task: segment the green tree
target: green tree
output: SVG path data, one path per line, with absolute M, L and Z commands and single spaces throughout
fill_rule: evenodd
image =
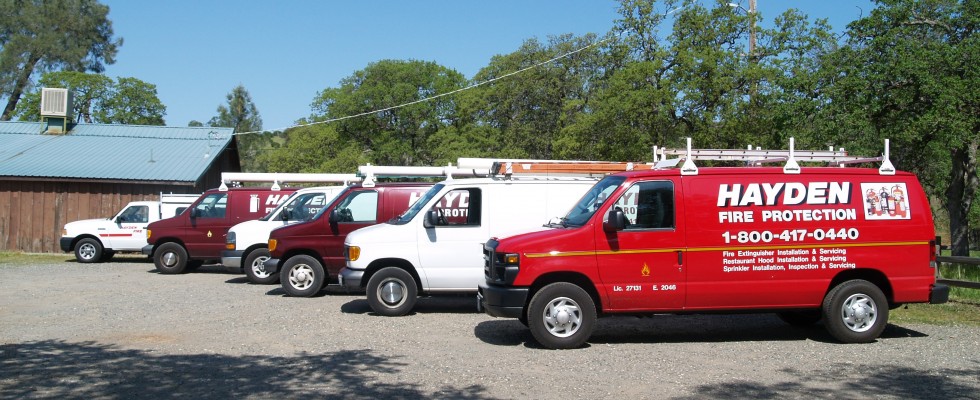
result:
M 122 38 L 113 38 L 112 24 L 107 17 L 109 8 L 93 0 L 7 0 L 0 3 L 0 59 L 0 98 L 6 98 L 7 102 L 0 119 L 6 121 L 11 119 L 22 96 L 29 87 L 34 73 L 58 70 L 102 72 L 105 64 L 112 64 L 118 48 L 122 45 Z
M 980 144 L 980 49 L 980 41 L 975 34 L 980 18 L 980 2 L 969 0 L 882 0 L 869 15 L 848 25 L 848 43 L 824 60 L 824 79 L 831 80 L 817 126 L 828 140 L 847 140 L 864 149 L 880 149 L 883 139 L 890 138 L 892 161 L 898 168 L 916 172 L 932 197 L 940 199 L 948 214 L 953 255 L 968 255 L 969 216 L 980 185 L 977 173 L 977 149 Z
M 26 93 L 18 104 L 14 114 L 19 120 L 32 121 L 40 121 L 40 108 L 41 88 L 46 87 L 69 88 L 73 94 L 73 113 L 79 121 L 90 123 L 105 123 L 151 125 L 163 125 L 166 108 L 158 98 L 155 86 L 135 78 L 120 77 L 115 81 L 101 74 L 90 74 L 72 71 L 47 72 L 39 79 L 39 83 L 35 90 Z
M 339 135 L 334 126 L 327 124 L 304 126 L 286 130 L 284 134 L 286 141 L 281 147 L 274 146 L 263 151 L 257 155 L 256 163 L 263 166 L 265 171 L 277 172 L 315 173 L 319 172 L 342 173 L 355 173 L 358 166 L 370 162 L 367 154 L 363 152 L 358 144 Z
M 427 145 L 435 134 L 445 127 L 455 125 L 457 116 L 455 102 L 451 96 L 440 97 L 427 101 L 421 100 L 461 88 L 465 83 L 464 77 L 457 72 L 432 62 L 385 60 L 370 64 L 364 69 L 341 81 L 340 87 L 323 89 L 314 99 L 312 120 L 321 121 L 369 113 L 356 118 L 347 118 L 332 123 L 342 144 L 352 141 L 368 154 L 371 161 L 380 165 L 431 165 L 436 159 Z M 413 102 L 419 102 L 397 108 L 393 107 Z M 445 140 L 460 140 L 457 138 L 445 138 Z
M 243 85 L 237 85 L 226 97 L 227 105 L 219 105 L 217 109 L 217 115 L 210 119 L 207 125 L 217 127 L 233 127 L 236 134 L 243 169 L 247 171 L 257 171 L 258 167 L 255 163 L 255 158 L 262 149 L 271 145 L 274 134 L 262 131 L 262 120 L 259 112 L 250 95 Z

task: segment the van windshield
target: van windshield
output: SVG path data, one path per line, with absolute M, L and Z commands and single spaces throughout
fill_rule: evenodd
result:
M 584 225 L 595 213 L 616 189 L 625 181 L 625 177 L 619 176 L 610 176 L 601 180 L 594 186 L 579 200 L 562 220 L 563 226 L 579 227 Z
M 405 224 L 412 220 L 433 197 L 440 192 L 444 185 L 440 183 L 433 186 L 422 196 L 406 210 L 403 214 L 391 219 L 388 223 L 395 225 Z

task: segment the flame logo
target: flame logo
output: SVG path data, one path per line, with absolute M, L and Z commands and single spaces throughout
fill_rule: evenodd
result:
M 644 277 L 646 277 L 650 275 L 650 270 L 647 264 L 645 262 L 641 270 L 641 275 Z

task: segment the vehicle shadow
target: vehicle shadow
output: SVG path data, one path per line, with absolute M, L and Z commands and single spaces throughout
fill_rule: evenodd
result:
M 454 295 L 441 295 L 439 296 L 423 297 L 419 298 L 413 310 L 407 315 L 436 313 L 453 314 L 479 314 L 476 308 L 476 296 Z M 341 311 L 350 314 L 364 314 L 377 315 L 371 308 L 366 298 L 361 298 L 347 302 L 341 306 Z
M 338 295 L 363 295 L 363 290 L 352 290 L 340 285 L 332 284 L 326 286 L 319 292 L 309 298 L 315 298 L 324 297 L 329 295 L 333 296 Z M 269 286 L 274 288 L 265 293 L 267 296 L 291 297 L 282 288 L 281 284 L 269 285 Z
M 113 345 L 91 342 L 68 342 L 57 339 L 0 345 L 0 398 L 8 399 L 34 398 L 136 398 L 159 399 L 188 398 L 201 399 L 252 398 L 444 398 L 477 399 L 490 398 L 484 385 L 455 386 L 446 383 L 432 392 L 418 384 L 402 376 L 403 370 L 412 364 L 403 357 L 378 354 L 370 349 L 345 350 L 315 354 L 302 353 L 291 356 L 200 354 L 162 354 L 152 351 L 123 349 Z M 270 379 L 269 371 L 275 371 L 274 379 Z
M 773 314 L 735 314 L 731 315 L 659 315 L 650 317 L 613 316 L 599 319 L 588 344 L 665 343 L 765 341 L 801 341 L 808 340 L 825 343 L 838 343 L 821 324 L 800 327 L 786 324 Z M 495 319 L 479 323 L 474 330 L 475 336 L 486 343 L 504 346 L 524 345 L 531 348 L 540 348 L 531 335 L 529 329 L 515 319 Z M 881 339 L 927 337 L 927 334 L 894 324 L 888 324 L 880 336 Z

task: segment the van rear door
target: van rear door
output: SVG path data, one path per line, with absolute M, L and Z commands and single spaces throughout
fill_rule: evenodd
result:
M 680 177 L 662 177 L 655 180 L 634 182 L 616 198 L 614 203 L 603 210 L 602 221 L 606 220 L 610 209 L 617 207 L 623 211 L 626 217 L 625 229 L 615 231 L 605 231 L 602 223 L 594 224 L 596 243 L 596 256 L 602 287 L 608 297 L 610 310 L 642 309 L 647 310 L 675 310 L 684 307 L 686 288 L 686 247 L 681 181 Z

